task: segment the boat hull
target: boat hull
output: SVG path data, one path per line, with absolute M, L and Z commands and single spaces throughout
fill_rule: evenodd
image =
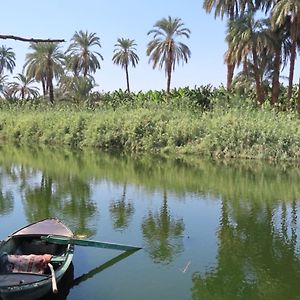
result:
M 33 283 L 16 286 L 8 286 L 4 288 L 0 288 L 0 295 L 1 299 L 6 300 L 35 300 L 40 298 L 44 296 L 52 291 L 52 284 L 51 277 L 47 277 L 47 278 L 37 281 Z M 63 270 L 56 272 L 56 280 L 58 284 L 63 276 L 65 272 L 68 268 L 72 260 L 71 256 L 67 262 L 64 266 Z
M 28 300 L 34 300 L 42 297 L 52 291 L 52 283 L 51 274 L 40 274 L 21 272 L 5 272 L 0 274 L 0 300 L 13 300 L 17 299 Z M 27 237 L 33 238 L 32 236 L 36 239 L 40 237 L 36 231 L 38 222 L 32 226 L 34 232 L 30 233 L 31 227 L 25 227 L 26 233 L 23 229 L 13 234 L 5 241 L 0 246 L 0 254 L 4 252 L 7 253 L 12 253 L 13 245 L 17 243 L 13 239 L 21 239 L 26 240 Z M 56 281 L 58 284 L 69 267 L 72 261 L 74 248 L 72 245 L 68 245 L 65 252 L 63 254 L 63 260 L 56 265 L 55 270 L 55 275 Z M 49 225 L 52 221 L 56 230 L 57 228 L 57 220 L 53 219 L 48 219 L 40 222 L 42 226 Z M 72 237 L 73 235 L 71 231 L 66 231 L 66 236 Z M 69 230 L 67 227 L 62 230 Z
M 33 284 L 24 285 L 20 286 L 16 286 L 10 287 L 0 288 L 0 293 L 1 299 L 6 300 L 15 300 L 19 299 L 26 300 L 34 300 L 38 299 L 42 297 L 51 291 L 51 285 L 52 287 L 51 278 L 47 278 L 49 279 L 44 280 L 41 282 L 37 282 Z

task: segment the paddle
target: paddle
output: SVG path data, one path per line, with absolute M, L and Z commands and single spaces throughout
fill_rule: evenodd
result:
M 66 244 L 72 244 L 82 246 L 94 247 L 111 249 L 127 251 L 138 250 L 142 248 L 140 247 L 132 246 L 113 243 L 104 242 L 92 240 L 78 239 L 74 238 L 70 238 L 62 236 L 59 236 L 50 235 L 46 236 L 41 236 L 42 239 L 52 243 L 65 245 Z
M 52 290 L 55 295 L 58 292 L 56 280 L 54 268 L 53 268 L 52 264 L 48 263 L 49 269 L 50 267 L 51 274 L 52 286 Z

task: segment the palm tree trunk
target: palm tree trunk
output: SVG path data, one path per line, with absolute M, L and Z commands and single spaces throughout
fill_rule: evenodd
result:
M 172 75 L 172 54 L 170 50 L 169 56 L 167 70 L 167 94 L 170 94 L 171 77 Z
M 49 83 L 49 99 L 51 103 L 54 103 L 54 93 L 52 79 Z
M 288 95 L 287 93 L 288 106 L 290 105 L 290 101 L 292 96 L 293 80 L 294 74 L 295 61 L 296 57 L 296 46 L 297 42 L 295 41 L 292 42 L 291 50 L 290 63 L 289 78 Z
M 227 63 L 227 90 L 230 91 L 232 87 L 233 76 L 234 74 L 235 64 L 229 63 Z
M 41 81 L 42 82 L 43 96 L 46 96 L 47 94 L 46 83 L 43 77 Z
M 168 95 L 170 92 L 171 77 L 172 72 L 170 71 L 172 70 L 168 70 L 167 75 L 167 90 L 166 91 Z
M 256 49 L 253 49 L 253 54 L 254 72 L 255 80 L 256 84 L 256 88 L 257 100 L 260 105 L 264 102 L 264 98 L 263 91 L 261 85 L 260 77 L 259 72 L 258 63 L 258 59 Z
M 167 65 L 167 91 L 166 89 L 167 94 L 170 94 L 170 87 L 171 83 L 172 69 L 173 60 L 172 45 L 173 42 L 171 41 L 170 40 L 168 52 Z
M 227 62 L 227 90 L 230 91 L 232 87 L 233 76 L 234 74 L 235 64 L 230 62 Z M 230 9 L 229 22 L 229 23 L 233 21 L 235 18 L 235 8 L 233 4 Z M 230 46 L 228 42 L 228 51 L 230 48 Z
M 84 68 L 84 74 L 83 74 L 85 78 L 87 76 L 88 70 L 87 68 Z
M 281 50 L 282 49 L 278 48 L 275 50 L 274 65 L 274 70 L 272 82 L 272 97 L 271 104 L 273 105 L 278 102 L 279 95 L 280 91 L 280 84 L 279 80 L 280 72 L 281 52 Z
M 299 78 L 298 91 L 297 106 L 297 112 L 300 113 L 300 76 Z
M 127 88 L 127 92 L 130 93 L 129 81 L 128 66 L 127 64 L 125 67 L 126 78 Z

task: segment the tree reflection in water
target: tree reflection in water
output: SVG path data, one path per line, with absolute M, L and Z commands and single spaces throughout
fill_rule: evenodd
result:
M 24 194 L 25 212 L 30 222 L 50 217 L 55 217 L 68 220 L 68 224 L 72 229 L 73 227 L 75 235 L 90 236 L 94 234 L 94 229 L 90 226 L 89 221 L 92 220 L 96 212 L 96 205 L 90 200 L 90 185 L 70 175 L 63 179 L 59 178 L 55 179 L 45 173 L 42 173 L 41 178 L 41 182 L 39 186 L 33 186 L 28 183 L 28 185 L 24 186 Z
M 127 185 L 128 184 L 124 183 L 123 190 L 123 192 L 120 199 L 117 200 L 112 202 L 109 207 L 109 210 L 113 221 L 113 225 L 114 229 L 121 230 L 123 230 L 127 228 L 129 224 L 129 222 L 134 212 L 134 207 L 132 203 L 130 202 L 126 203 L 126 191 Z
M 154 262 L 167 264 L 171 262 L 175 255 L 183 251 L 183 240 L 184 224 L 182 219 L 176 219 L 172 217 L 168 209 L 167 200 L 167 192 L 164 188 L 163 197 L 163 204 L 160 210 L 160 212 L 156 213 L 149 212 L 147 217 L 145 217 L 142 223 L 142 231 L 144 239 L 146 242 L 146 250 Z
M 8 214 L 13 211 L 14 206 L 13 195 L 11 190 L 7 189 L 7 188 L 3 182 L 2 178 L 8 175 L 13 181 L 13 173 L 11 169 L 4 168 L 0 168 L 0 215 L 3 215 Z
M 285 202 L 273 207 L 268 204 L 260 204 L 240 201 L 234 204 L 228 200 L 222 199 L 222 212 L 218 234 L 219 240 L 219 247 L 216 267 L 204 274 L 194 273 L 192 279 L 193 283 L 192 294 L 194 299 L 231 299 L 279 299 L 298 299 L 300 292 L 300 265 L 299 254 L 296 248 L 297 239 L 296 228 L 297 207 L 294 200 L 289 207 Z

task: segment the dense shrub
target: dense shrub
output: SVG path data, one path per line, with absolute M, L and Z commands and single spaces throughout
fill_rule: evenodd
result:
M 6 140 L 15 143 L 62 145 L 67 145 L 73 147 L 96 147 L 104 149 L 115 149 L 134 152 L 177 153 L 204 155 L 208 155 L 216 157 L 234 157 L 294 160 L 300 160 L 300 122 L 297 115 L 290 111 L 280 112 L 277 107 L 273 107 L 267 102 L 260 108 L 252 100 L 250 94 L 236 90 L 230 93 L 224 88 L 214 89 L 210 86 L 203 86 L 192 90 L 187 88 L 174 89 L 171 94 L 167 94 L 163 91 L 150 91 L 146 93 L 129 93 L 118 91 L 111 93 L 93 93 L 88 101 L 76 104 L 66 101 L 57 102 L 53 105 L 41 98 L 29 101 L 0 101 L 0 137 L 2 142 Z

